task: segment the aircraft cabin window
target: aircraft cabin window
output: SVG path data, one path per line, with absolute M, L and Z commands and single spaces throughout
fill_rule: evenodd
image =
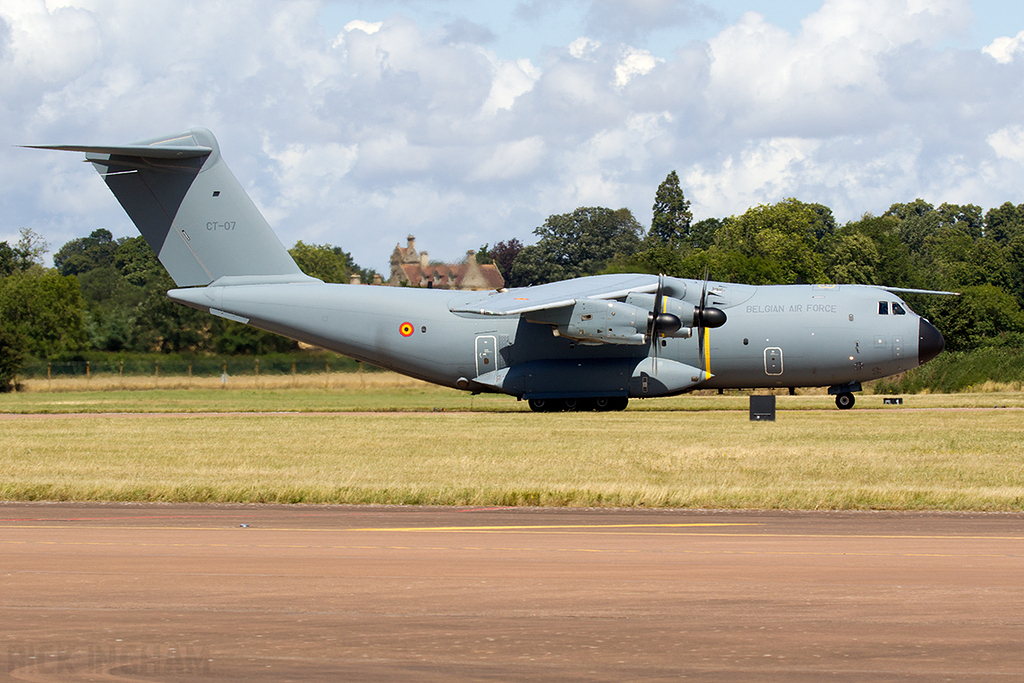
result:
M 897 302 L 892 302 L 892 311 L 894 315 L 905 315 L 906 313 L 905 309 Z
M 878 305 L 878 313 L 881 315 L 888 315 L 888 302 L 880 301 Z

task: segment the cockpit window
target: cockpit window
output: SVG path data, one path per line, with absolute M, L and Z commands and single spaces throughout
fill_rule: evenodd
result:
M 888 315 L 888 302 L 884 301 L 880 301 L 878 305 L 878 311 L 879 315 Z
M 906 311 L 900 304 L 896 302 L 892 302 L 892 311 L 894 315 L 905 315 Z

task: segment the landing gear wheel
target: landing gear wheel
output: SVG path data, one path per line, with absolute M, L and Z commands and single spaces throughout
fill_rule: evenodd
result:
M 563 410 L 568 411 L 578 411 L 580 408 L 580 400 L 576 398 L 567 398 L 562 400 Z
M 855 403 L 855 398 L 853 394 L 848 392 L 837 394 L 835 401 L 838 408 L 842 410 L 847 410 L 852 408 Z
M 595 410 L 602 412 L 611 410 L 611 401 L 613 400 L 608 397 L 599 397 L 593 400 L 593 406 Z
M 529 399 L 528 403 L 531 410 L 535 412 L 551 412 L 554 408 L 551 402 L 545 399 Z
M 625 410 L 628 404 L 628 397 L 615 397 L 610 400 L 610 410 L 620 411 Z

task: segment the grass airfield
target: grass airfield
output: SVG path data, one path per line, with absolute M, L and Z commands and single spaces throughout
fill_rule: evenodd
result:
M 624 413 L 532 414 L 524 403 L 502 396 L 473 396 L 385 373 L 347 376 L 234 378 L 227 385 L 180 378 L 148 379 L 129 387 L 119 378 L 72 380 L 64 386 L 38 379 L 21 393 L 0 395 L 0 499 L 472 505 L 618 506 L 777 509 L 877 509 L 1022 511 L 1024 501 L 1024 394 L 1018 391 L 905 396 L 903 406 L 883 406 L 882 396 L 858 394 L 855 409 L 839 412 L 824 391 L 778 396 L 776 423 L 750 423 L 746 394 L 697 395 L 632 402 Z

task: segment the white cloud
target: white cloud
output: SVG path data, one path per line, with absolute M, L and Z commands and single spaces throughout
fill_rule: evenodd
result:
M 1017 54 L 1024 51 L 1024 31 L 1022 31 L 1012 38 L 1008 37 L 998 37 L 989 45 L 982 49 L 983 52 L 989 55 L 994 59 L 1001 64 L 1008 64 L 1014 61 Z
M 763 16 L 750 12 L 709 41 L 712 58 L 709 92 L 712 108 L 730 112 L 743 130 L 762 134 L 788 124 L 794 133 L 800 126 L 813 135 L 830 135 L 848 128 L 891 121 L 885 110 L 891 106 L 893 65 L 890 60 L 901 50 L 918 50 L 959 33 L 970 14 L 967 0 L 826 0 L 821 9 L 804 19 L 800 33 L 794 35 L 767 22 Z
M 986 138 L 988 143 L 999 157 L 1011 160 L 1020 163 L 1024 163 L 1024 126 L 1018 125 L 1012 125 L 1000 129 Z
M 569 53 L 574 57 L 578 59 L 588 59 L 601 45 L 601 43 L 586 37 L 579 37 L 570 43 L 569 48 Z
M 541 73 L 528 59 L 510 60 L 503 61 L 490 56 L 494 75 L 489 94 L 481 109 L 485 115 L 495 115 L 498 111 L 511 109 L 517 99 L 522 95 L 532 90 Z
M 311 201 L 328 197 L 331 186 L 342 180 L 355 165 L 358 154 L 358 145 L 343 145 L 336 143 L 323 143 L 314 145 L 292 144 L 281 147 L 275 146 L 274 141 L 265 137 L 262 151 L 277 164 L 279 170 L 277 175 L 280 185 L 280 203 L 290 206 L 300 206 Z
M 505 179 L 524 176 L 535 171 L 545 155 L 545 142 L 540 136 L 533 136 L 525 139 L 499 144 L 492 155 L 469 174 L 467 179 L 474 180 L 490 180 Z
M 355 30 L 361 31 L 367 34 L 373 34 L 380 30 L 383 25 L 383 22 L 368 22 L 361 20 L 354 20 L 344 25 L 344 31 L 349 32 Z
M 664 59 L 653 57 L 649 51 L 636 48 L 627 48 L 615 68 L 615 85 L 621 88 L 630 82 L 634 77 L 648 74 L 660 63 L 664 63 Z
M 808 163 L 820 146 L 819 142 L 796 138 L 773 138 L 748 147 L 735 155 L 729 155 L 716 165 L 697 164 L 684 175 L 684 183 L 698 200 L 699 207 L 714 215 L 727 215 L 742 211 L 738 208 L 776 201 L 795 195 L 799 185 L 807 181 Z
M 457 258 L 468 249 L 516 236 L 526 242 L 548 214 L 569 212 L 579 205 L 627 206 L 646 222 L 658 183 L 675 168 L 698 217 L 726 215 L 790 196 L 828 204 L 842 221 L 921 196 L 933 201 L 971 201 L 986 206 L 1024 202 L 1024 86 L 1014 63 L 1024 36 L 995 40 L 984 52 L 948 48 L 967 24 L 968 0 L 826 0 L 792 33 L 751 12 L 706 39 L 654 54 L 629 36 L 642 36 L 664 23 L 698 21 L 702 5 L 684 0 L 579 5 L 575 10 L 581 37 L 535 58 L 495 49 L 485 28 L 447 4 L 434 25 L 397 14 L 377 23 L 353 14 L 328 32 L 319 23 L 322 5 L 316 1 L 150 0 L 5 0 L 0 7 L 0 132 L 0 199 L 8 226 L 37 228 L 55 248 L 102 225 L 123 236 L 135 230 L 102 184 L 75 155 L 25 151 L 9 144 L 126 142 L 202 124 L 215 131 L 230 167 L 264 210 L 286 245 L 298 240 L 337 243 L 365 265 L 382 269 L 393 245 L 412 230 L 434 257 Z

